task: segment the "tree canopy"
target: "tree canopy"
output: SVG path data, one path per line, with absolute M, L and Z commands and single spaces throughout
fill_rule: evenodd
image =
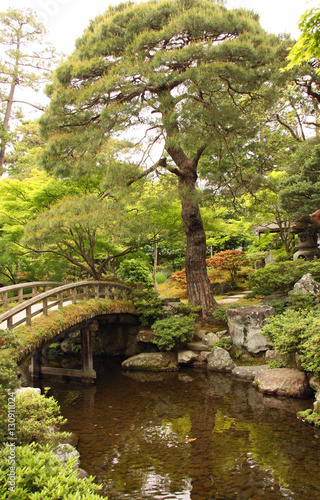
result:
M 106 165 L 106 154 L 110 141 L 125 137 L 131 147 L 129 169 L 127 161 L 121 166 L 122 145 L 114 154 L 119 163 L 124 185 L 128 185 L 148 174 L 165 169 L 178 177 L 183 220 L 187 240 L 186 267 L 189 300 L 196 305 L 202 305 L 204 315 L 210 314 L 215 306 L 205 265 L 206 242 L 196 194 L 196 187 L 198 164 L 205 151 L 225 149 L 233 162 L 234 139 L 253 137 L 259 127 L 259 120 L 255 121 L 253 112 L 258 103 L 262 108 L 270 105 L 275 93 L 273 79 L 277 72 L 271 70 L 284 63 L 287 41 L 265 33 L 260 26 L 257 14 L 243 9 L 229 10 L 208 0 L 163 0 L 137 4 L 123 4 L 108 9 L 105 14 L 97 17 L 77 42 L 75 52 L 55 71 L 53 83 L 46 89 L 51 100 L 47 113 L 40 120 L 42 133 L 47 143 L 42 163 L 47 170 L 61 176 L 71 176 Z M 211 155 L 211 167 L 217 170 L 221 165 Z

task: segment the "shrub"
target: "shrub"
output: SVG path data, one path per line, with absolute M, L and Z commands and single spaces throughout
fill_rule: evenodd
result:
M 3 355 L 7 349 L 15 350 L 18 346 L 18 342 L 15 334 L 9 330 L 3 330 L 0 335 L 0 409 L 0 444 L 4 441 L 8 427 L 8 394 L 14 392 L 19 385 L 18 378 L 18 370 L 16 362 L 13 355 L 7 356 Z
M 151 289 L 147 290 L 137 290 L 133 292 L 133 301 L 137 312 L 139 316 L 140 323 L 144 326 L 151 326 L 156 320 L 162 316 L 162 312 L 161 308 L 162 302 L 158 295 Z
M 213 316 L 214 320 L 220 323 L 227 323 L 226 309 L 227 309 L 226 307 L 218 306 L 218 308 L 213 312 Z
M 157 320 L 152 326 L 154 334 L 154 339 L 153 341 L 161 351 L 169 351 L 177 348 L 193 336 L 195 329 L 195 322 L 193 317 L 175 317 L 173 316 L 168 318 Z
M 167 275 L 165 273 L 161 272 L 157 272 L 156 275 L 156 283 L 159 285 L 163 283 L 167 280 Z
M 290 293 L 288 297 L 288 302 L 290 307 L 295 310 L 299 311 L 300 310 L 309 310 L 313 309 L 316 305 L 316 303 L 317 297 L 314 295 L 310 293 L 305 294 L 301 293 Z
M 272 317 L 268 319 L 266 325 L 262 328 L 261 333 L 267 336 L 271 341 L 276 350 L 281 354 L 289 354 L 299 353 L 301 357 L 301 364 L 304 370 L 312 372 L 319 376 L 320 372 L 320 311 L 316 310 L 306 311 L 289 308 L 283 314 Z
M 66 499 L 99 500 L 103 498 L 95 492 L 99 491 L 99 486 L 93 483 L 93 478 L 79 479 L 77 470 L 71 460 L 63 464 L 54 454 L 50 449 L 49 445 L 42 447 L 34 444 L 15 447 L 15 486 L 12 486 L 8 481 L 10 470 L 12 457 L 9 445 L 6 445 L 0 449 L 0 498 L 7 499 L 32 500 L 61 500 Z
M 182 289 L 187 289 L 187 284 L 186 273 L 185 269 L 180 270 L 182 271 L 178 271 L 171 275 L 170 280 L 170 281 L 175 283 Z
M 220 270 L 227 270 L 230 274 L 231 283 L 235 286 L 238 272 L 241 268 L 243 266 L 248 264 L 248 260 L 245 253 L 241 251 L 235 250 L 226 250 L 216 254 L 212 257 L 207 260 L 207 266 L 211 268 L 216 268 Z
M 146 262 L 140 259 L 126 259 L 120 263 L 117 273 L 120 278 L 124 280 L 128 283 L 143 283 L 147 288 L 151 288 L 153 286 L 152 275 L 150 268 Z
M 307 273 L 311 273 L 315 280 L 320 280 L 320 261 L 314 261 L 308 262 L 297 260 L 296 261 L 278 262 L 280 263 L 275 262 L 263 268 L 256 271 L 249 276 L 248 283 L 254 294 L 268 295 L 277 292 L 287 293 L 302 276 Z
M 57 432 L 56 428 L 65 423 L 67 421 L 60 415 L 60 408 L 56 400 L 52 397 L 46 397 L 42 395 L 38 395 L 31 391 L 27 391 L 16 396 L 16 420 L 19 424 L 16 429 L 17 444 L 21 445 L 28 444 L 35 442 L 42 444 L 56 444 L 65 438 L 69 436 L 69 433 L 61 432 Z

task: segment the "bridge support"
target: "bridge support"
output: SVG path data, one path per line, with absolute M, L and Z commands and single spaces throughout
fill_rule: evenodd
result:
M 96 377 L 96 373 L 93 367 L 93 363 L 92 340 L 92 329 L 93 324 L 88 326 L 81 329 L 81 351 L 82 377 L 82 381 L 86 383 L 92 383 Z
M 78 369 L 59 368 L 47 366 L 42 366 L 43 358 L 42 353 L 36 353 L 31 359 L 30 372 L 32 378 L 42 378 L 42 375 L 51 375 L 81 378 L 84 383 L 93 383 L 96 378 L 96 373 L 93 367 L 92 335 L 95 325 L 90 324 L 85 326 L 81 330 L 81 369 L 77 370 Z

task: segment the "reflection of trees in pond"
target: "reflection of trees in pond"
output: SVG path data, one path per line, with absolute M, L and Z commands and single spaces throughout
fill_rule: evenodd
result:
M 212 433 L 212 442 L 213 454 L 212 471 L 219 480 L 215 482 L 215 492 L 220 486 L 222 492 L 235 474 L 238 479 L 239 494 L 249 488 L 249 483 L 253 480 L 256 490 L 267 491 L 271 494 L 282 491 L 286 495 L 284 489 L 289 489 L 296 493 L 300 490 L 306 493 L 309 489 L 311 496 L 314 491 L 320 492 L 318 464 L 307 436 L 310 432 L 310 429 L 297 426 L 295 421 L 290 427 L 290 419 L 279 421 L 275 420 L 271 426 L 272 412 L 267 413 L 265 409 L 259 422 L 249 421 L 241 421 L 235 416 L 230 416 L 230 404 L 223 404 L 216 412 L 215 423 Z M 305 485 L 301 483 L 301 478 L 308 478 Z M 307 439 L 302 439 L 305 432 Z
M 190 442 L 191 420 L 189 412 L 190 401 L 176 403 L 171 401 L 169 397 L 160 398 L 149 394 L 149 399 L 143 411 L 137 413 L 136 418 L 131 421 L 130 429 L 121 435 L 119 442 L 114 446 L 111 452 L 105 455 L 105 466 L 111 469 L 111 473 L 107 475 L 113 479 L 104 486 L 106 494 L 116 495 L 121 493 L 121 498 L 130 498 L 130 492 L 140 492 L 148 498 L 154 493 L 166 491 L 170 493 L 189 491 L 190 487 Z M 198 406 L 191 403 L 191 407 Z
M 104 487 L 104 492 L 112 500 L 149 500 L 164 497 L 179 499 L 206 500 L 213 498 L 244 500 L 266 498 L 270 500 L 285 498 L 314 499 L 319 490 L 317 485 L 319 453 L 317 442 L 313 437 L 313 431 L 296 420 L 296 412 L 312 403 L 274 398 L 267 398 L 253 389 L 251 385 L 222 374 L 210 374 L 194 371 L 163 374 L 155 376 L 130 377 L 110 369 L 102 383 L 98 380 L 96 389 L 98 394 L 89 397 L 93 388 L 86 389 L 77 405 L 72 405 L 66 416 L 71 424 L 68 430 L 79 430 L 80 437 L 79 446 L 82 467 L 95 476 Z

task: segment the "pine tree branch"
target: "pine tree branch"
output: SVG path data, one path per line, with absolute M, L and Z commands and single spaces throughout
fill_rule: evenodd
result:
M 304 142 L 303 141 L 296 133 L 291 126 L 282 119 L 278 113 L 277 112 L 276 117 L 279 123 L 287 129 L 296 141 L 300 142 Z

